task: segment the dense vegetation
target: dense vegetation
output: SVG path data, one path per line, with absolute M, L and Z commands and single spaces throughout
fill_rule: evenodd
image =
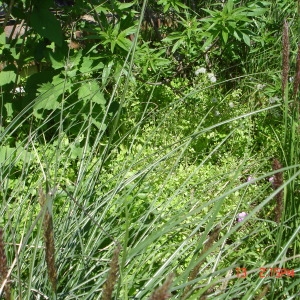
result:
M 2 29 L 0 36 L 0 97 L 0 296 L 7 299 L 299 299 L 299 262 L 300 256 L 299 149 L 300 17 L 296 1 L 219 1 L 167 0 L 152 1 L 48 0 L 1 0 Z

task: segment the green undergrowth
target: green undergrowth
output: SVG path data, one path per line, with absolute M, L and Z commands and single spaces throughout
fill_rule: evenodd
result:
M 263 126 L 268 115 L 279 106 L 261 105 L 254 114 L 240 89 L 222 97 L 216 93 L 216 101 L 208 88 L 200 91 L 188 89 L 184 98 L 175 94 L 171 87 L 159 87 L 160 100 L 156 95 L 155 88 L 139 108 L 137 101 L 138 93 L 126 99 L 119 127 L 112 138 L 102 133 L 94 138 L 94 144 L 89 143 L 88 135 L 93 131 L 82 126 L 76 138 L 69 138 L 63 131 L 61 138 L 42 142 L 45 135 L 40 127 L 32 128 L 31 138 L 22 140 L 14 147 L 7 147 L 2 158 L 2 182 L 4 187 L 2 212 L 4 217 L 1 225 L 8 230 L 7 245 L 18 245 L 23 242 L 18 260 L 19 272 L 14 275 L 16 283 L 14 293 L 33 294 L 36 289 L 47 293 L 49 286 L 46 279 L 34 276 L 37 272 L 44 273 L 46 267 L 43 261 L 43 248 L 40 223 L 38 216 L 40 210 L 38 191 L 40 187 L 46 188 L 52 196 L 57 269 L 58 275 L 58 298 L 71 299 L 80 295 L 86 299 L 94 299 L 96 293 L 101 293 L 115 240 L 119 241 L 123 248 L 120 260 L 120 278 L 116 292 L 119 298 L 126 299 L 135 296 L 143 300 L 168 273 L 175 274 L 174 284 L 171 290 L 175 298 L 183 296 L 191 270 L 204 259 L 193 293 L 204 293 L 208 284 L 220 300 L 234 293 L 241 295 L 246 286 L 255 295 L 261 292 L 259 278 L 260 267 L 267 266 L 273 261 L 276 242 L 276 224 L 273 220 L 274 214 L 273 190 L 269 179 L 273 173 L 270 162 L 271 157 L 277 155 L 278 150 L 261 137 L 272 132 L 273 126 L 256 136 L 254 126 Z M 208 235 L 217 225 L 221 226 L 220 236 L 202 259 L 198 256 Z M 292 277 L 267 283 L 280 293 L 285 293 L 285 282 L 292 284 Z M 236 270 L 239 266 L 251 271 L 247 280 L 236 278 Z M 247 212 L 249 217 L 244 225 L 236 222 L 237 214 L 243 211 Z M 26 286 L 21 279 L 25 276 L 31 277 L 30 286 Z M 13 262 L 14 250 L 9 250 L 8 262 Z M 285 266 L 291 269 L 297 267 L 288 261 Z M 229 278 L 225 289 L 221 283 Z M 221 115 L 213 114 L 217 109 Z M 156 109 L 149 109 L 152 103 Z M 180 86 L 185 81 L 175 83 Z

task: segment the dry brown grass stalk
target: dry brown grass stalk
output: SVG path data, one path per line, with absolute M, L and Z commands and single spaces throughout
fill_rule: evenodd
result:
M 46 199 L 46 197 L 41 187 L 39 190 L 39 200 L 41 207 L 46 210 L 45 211 L 43 223 L 44 238 L 45 244 L 45 255 L 48 273 L 48 277 L 51 283 L 53 292 L 56 292 L 57 284 L 57 273 L 55 263 L 55 245 L 54 241 L 53 220 L 52 215 L 47 206 Z
M 107 279 L 103 287 L 102 298 L 100 299 L 105 300 L 111 300 L 112 298 L 113 291 L 117 281 L 119 270 L 119 262 L 118 262 L 121 249 L 122 248 L 118 245 L 117 245 L 114 251 L 110 266 L 110 268 Z
M 208 299 L 209 295 L 214 292 L 214 289 L 216 284 L 214 285 L 212 285 L 205 293 L 200 296 L 199 300 L 204 300 Z
M 255 299 L 255 300 L 259 300 L 263 299 L 266 295 L 270 287 L 268 283 L 261 292 Z
M 3 235 L 3 230 L 4 229 L 0 228 L 0 287 L 3 283 L 5 279 L 6 281 L 6 283 L 3 290 L 3 293 L 0 297 L 2 296 L 4 300 L 11 300 L 11 292 L 10 279 L 8 275 L 7 260 L 5 252 L 4 242 Z
M 172 274 L 170 274 L 167 278 L 165 282 L 164 282 L 162 286 L 158 287 L 152 294 L 149 299 L 150 300 L 165 300 L 170 298 L 171 296 L 171 294 L 169 292 L 170 287 L 172 283 L 174 275 Z
M 276 223 L 280 223 L 283 210 L 283 203 L 284 193 L 282 189 L 281 191 L 277 193 L 275 197 L 276 201 L 275 212 L 275 221 Z M 283 173 L 281 172 L 277 172 L 279 173 L 274 174 L 274 178 L 273 185 L 274 189 L 278 189 L 283 183 Z M 274 171 L 279 170 L 283 167 L 282 166 L 279 161 L 279 160 L 275 158 L 273 161 L 272 168 Z
M 288 83 L 289 65 L 289 30 L 288 23 L 285 19 L 284 21 L 283 30 L 283 38 L 282 42 L 283 46 L 283 57 L 282 76 L 282 94 L 285 95 L 285 91 Z
M 218 224 L 210 235 L 208 240 L 205 244 L 203 249 L 199 255 L 199 257 L 203 256 L 211 247 L 218 237 L 221 230 L 221 226 L 219 225 Z M 195 267 L 194 267 L 190 274 L 188 279 L 190 281 L 194 280 L 197 276 L 199 272 L 201 265 L 204 263 L 205 259 L 204 257 Z M 192 287 L 191 285 L 187 285 L 185 289 L 183 295 L 183 299 L 185 299 L 185 298 L 190 291 Z

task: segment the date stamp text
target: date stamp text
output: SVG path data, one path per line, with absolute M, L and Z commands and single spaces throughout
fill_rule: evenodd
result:
M 258 274 L 260 278 L 272 277 L 277 278 L 281 278 L 284 276 L 289 277 L 293 277 L 295 276 L 295 272 L 292 268 L 292 270 L 283 268 L 270 268 L 263 267 L 259 268 Z M 247 269 L 243 267 L 237 267 L 235 270 L 238 278 L 246 278 L 247 276 Z

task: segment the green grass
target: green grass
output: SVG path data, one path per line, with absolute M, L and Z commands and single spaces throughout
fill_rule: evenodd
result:
M 66 137 L 61 138 L 59 143 L 51 142 L 41 143 L 44 136 L 32 128 L 31 138 L 20 142 L 21 155 L 10 153 L 3 163 L 2 174 L 3 199 L 1 208 L 8 261 L 8 266 L 12 268 L 13 290 L 14 297 L 29 298 L 40 293 L 50 295 L 51 287 L 47 275 L 37 192 L 39 185 L 50 190 L 57 186 L 53 199 L 54 230 L 58 278 L 57 299 L 99 299 L 116 242 L 122 245 L 120 257 L 120 275 L 115 291 L 115 297 L 120 299 L 145 298 L 173 272 L 174 277 L 171 289 L 174 298 L 181 298 L 186 287 L 192 285 L 190 292 L 195 298 L 208 291 L 215 294 L 214 299 L 233 298 L 246 299 L 258 294 L 267 283 L 277 295 L 293 295 L 300 279 L 285 277 L 278 279 L 271 277 L 263 280 L 258 277 L 260 267 L 275 267 L 296 269 L 295 258 L 297 253 L 289 251 L 295 247 L 297 228 L 290 228 L 291 236 L 282 240 L 278 249 L 276 236 L 280 233 L 273 221 L 272 202 L 276 193 L 266 180 L 273 174 L 268 158 L 262 153 L 252 153 L 249 149 L 241 158 L 231 153 L 232 145 L 238 145 L 239 135 L 235 135 L 240 125 L 239 120 L 246 120 L 273 108 L 269 107 L 248 113 L 202 128 L 207 117 L 190 119 L 184 135 L 176 124 L 185 120 L 176 118 L 176 107 L 170 111 L 167 107 L 155 113 L 155 124 L 152 115 L 147 115 L 123 136 L 113 141 L 108 149 L 107 138 L 99 134 L 92 145 L 88 144 L 90 128 L 89 123 L 78 132 L 78 138 L 82 136 L 82 146 L 76 146 L 77 140 L 68 141 Z M 230 131 L 207 145 L 207 153 L 199 151 L 193 146 L 197 139 L 205 140 L 212 133 L 231 123 Z M 209 233 L 218 225 L 222 226 L 219 238 L 199 257 Z M 235 270 L 238 266 L 247 268 L 248 274 L 247 279 L 238 279 Z M 236 214 L 242 211 L 248 211 L 248 218 L 242 223 L 235 223 Z M 300 175 L 298 170 L 286 179 L 282 188 L 288 187 Z M 201 262 L 199 274 L 190 281 L 189 273 Z M 250 175 L 256 178 L 254 185 L 245 180 Z M 4 145 L 11 132 L 6 132 L 2 140 Z M 290 172 L 298 166 L 285 167 L 286 172 Z M 78 158 L 73 152 L 76 147 L 80 149 Z M 280 226 L 285 230 L 289 223 L 284 223 Z M 222 290 L 222 282 L 227 282 L 226 288 Z M 166 125 L 173 120 L 172 127 Z

